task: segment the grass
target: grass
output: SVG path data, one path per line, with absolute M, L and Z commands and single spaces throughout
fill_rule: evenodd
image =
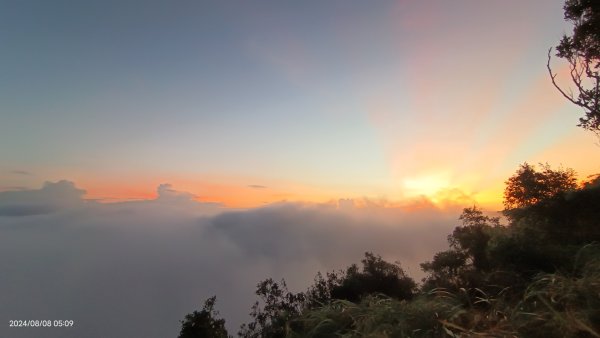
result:
M 581 255 L 574 271 L 568 273 L 542 274 L 535 277 L 519 298 L 505 296 L 506 288 L 492 295 L 480 289 L 460 290 L 454 294 L 439 288 L 423 294 L 410 301 L 400 301 L 380 295 L 368 296 L 358 303 L 339 300 L 309 311 L 288 324 L 288 338 L 307 337 L 504 337 L 600 337 L 600 256 L 596 247 Z

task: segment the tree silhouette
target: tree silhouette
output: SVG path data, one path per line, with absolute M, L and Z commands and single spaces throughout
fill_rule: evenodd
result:
M 450 246 L 460 251 L 466 253 L 471 260 L 474 268 L 477 270 L 484 270 L 490 267 L 486 253 L 487 244 L 491 237 L 491 228 L 500 226 L 499 217 L 493 217 L 485 216 L 481 210 L 474 206 L 471 208 L 465 208 L 459 218 L 463 222 L 463 226 L 455 228 L 452 235 L 449 238 Z
M 252 306 L 251 316 L 254 320 L 247 324 L 242 325 L 238 334 L 240 337 L 249 338 L 272 337 L 272 338 L 285 337 L 287 333 L 287 325 L 289 320 L 300 315 L 305 303 L 305 295 L 302 293 L 293 293 L 288 290 L 285 281 L 277 282 L 270 278 L 268 278 L 257 285 L 256 295 L 261 299 Z
M 555 196 L 560 193 L 576 189 L 577 187 L 576 173 L 571 169 L 561 169 L 554 170 L 547 164 L 540 164 L 542 170 L 537 172 L 536 167 L 525 162 L 520 167 L 515 174 L 506 181 L 506 187 L 504 193 L 504 204 L 506 212 L 512 209 L 527 207 L 548 199 Z M 510 211 L 506 215 L 510 217 Z
M 225 338 L 229 337 L 225 327 L 225 319 L 218 319 L 219 313 L 213 309 L 216 302 L 216 296 L 213 296 L 205 301 L 202 311 L 194 311 L 193 313 L 186 315 L 184 320 L 181 321 L 182 327 L 178 338 Z
M 600 136 L 600 17 L 600 2 L 596 0 L 567 0 L 564 5 L 565 19 L 574 25 L 572 36 L 564 35 L 556 49 L 556 56 L 564 59 L 569 63 L 570 77 L 575 89 L 576 94 L 570 88 L 565 90 L 556 83 L 556 76 L 550 67 L 551 53 L 551 48 L 548 52 L 547 68 L 553 84 L 565 98 L 574 104 L 584 109 L 585 116 L 581 118 L 578 126 L 594 132 Z
M 250 314 L 253 319 L 251 323 L 243 324 L 238 335 L 245 338 L 274 337 L 286 337 L 290 329 L 292 319 L 297 318 L 304 312 L 330 303 L 335 300 L 342 300 L 357 302 L 369 295 L 383 295 L 400 300 L 407 300 L 413 298 L 417 286 L 413 279 L 409 277 L 399 265 L 385 261 L 378 255 L 366 251 L 365 257 L 362 261 L 362 270 L 354 263 L 344 271 L 326 273 L 326 279 L 319 273 L 314 284 L 305 292 L 293 293 L 288 290 L 285 281 L 276 282 L 270 278 L 258 283 L 256 293 L 260 299 L 253 306 Z
M 362 261 L 363 267 L 361 272 L 356 264 L 354 264 L 347 268 L 345 275 L 339 278 L 337 284 L 331 290 L 331 298 L 336 299 L 341 299 L 356 302 L 366 295 L 375 294 L 384 294 L 390 297 L 398 299 L 412 299 L 417 284 L 409 277 L 399 265 L 385 261 L 381 257 L 370 252 L 366 252 L 365 257 Z
M 448 238 L 450 250 L 440 252 L 435 255 L 432 261 L 421 264 L 421 268 L 431 275 L 425 280 L 426 288 L 435 287 L 456 288 L 460 285 L 464 285 L 476 275 L 489 270 L 492 264 L 488 252 L 488 245 L 490 240 L 501 227 L 499 218 L 486 216 L 478 207 L 474 206 L 470 208 L 465 208 L 459 218 L 462 222 L 462 226 L 457 226 Z

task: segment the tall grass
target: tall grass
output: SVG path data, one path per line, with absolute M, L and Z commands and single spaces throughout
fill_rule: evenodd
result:
M 507 296 L 506 288 L 492 295 L 480 289 L 461 289 L 453 294 L 439 288 L 420 295 L 411 301 L 400 301 L 380 295 L 370 295 L 358 303 L 337 300 L 318 308 L 307 311 L 300 317 L 288 323 L 287 334 L 290 338 L 310 337 L 517 337 L 600 337 L 600 255 L 596 247 L 580 252 L 576 268 L 570 273 L 540 274 L 521 292 L 521 297 Z
M 584 261 L 572 274 L 546 274 L 538 276 L 529 286 L 525 293 L 522 307 L 529 311 L 521 313 L 517 312 L 516 319 L 521 320 L 524 313 L 531 313 L 529 320 L 525 321 L 520 328 L 523 333 L 532 334 L 536 332 L 545 332 L 548 337 L 600 337 L 600 256 L 598 252 L 598 246 L 584 247 L 577 256 Z

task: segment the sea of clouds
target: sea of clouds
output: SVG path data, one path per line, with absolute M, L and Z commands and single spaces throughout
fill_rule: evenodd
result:
M 440 207 L 422 200 L 406 207 L 382 207 L 375 203 L 357 208 L 350 199 L 328 204 L 278 203 L 254 209 L 230 209 L 218 204 L 196 202 L 191 194 L 176 191 L 166 184 L 158 186 L 156 199 L 129 202 L 103 203 L 84 199 L 85 192 L 68 181 L 46 183 L 41 189 L 0 192 L 0 303 L 0 337 L 175 337 L 179 332 L 181 319 L 188 313 L 201 309 L 204 299 L 217 295 L 217 308 L 226 320 L 230 333 L 235 334 L 241 323 L 249 320 L 250 307 L 256 299 L 254 292 L 257 283 L 266 278 L 285 279 L 291 291 L 303 291 L 310 285 L 318 271 L 338 270 L 360 261 L 366 251 L 371 251 L 390 261 L 399 261 L 404 269 L 418 281 L 423 276 L 418 263 L 431 259 L 433 253 L 447 248 L 446 237 L 458 223 L 457 218 L 465 205 Z M 14 320 L 74 320 L 73 328 L 10 328 L 8 322 Z

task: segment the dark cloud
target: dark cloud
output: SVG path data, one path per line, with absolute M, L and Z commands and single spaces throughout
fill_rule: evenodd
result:
M 82 197 L 86 192 L 75 187 L 74 183 L 65 180 L 57 182 L 46 182 L 41 189 L 33 190 L 21 190 L 0 192 L 0 216 L 20 216 L 44 214 L 53 212 L 66 207 L 74 207 L 83 203 Z
M 70 182 L 47 183 L 41 190 L 0 193 L 0 205 L 20 206 L 25 209 L 10 209 L 13 214 L 20 212 L 23 217 L 0 217 L 0 320 L 49 318 L 75 320 L 76 326 L 70 329 L 0 328 L 0 336 L 21 337 L 160 337 L 176 336 L 183 315 L 200 308 L 204 299 L 217 294 L 217 307 L 228 322 L 228 326 L 234 333 L 241 322 L 247 321 L 250 307 L 255 299 L 254 288 L 258 281 L 268 277 L 285 278 L 292 289 L 300 292 L 311 283 L 317 271 L 332 271 L 360 261 L 365 251 L 372 251 L 391 261 L 399 260 L 408 272 L 418 278 L 420 274 L 418 264 L 446 247 L 446 237 L 456 223 L 458 209 L 444 210 L 426 205 L 412 212 L 399 208 L 385 208 L 374 204 L 366 208 L 357 208 L 348 199 L 339 206 L 282 203 L 249 210 L 233 211 L 215 205 L 196 202 L 190 194 L 179 192 L 168 185 L 160 185 L 156 200 L 104 204 L 81 201 L 83 192 Z M 54 212 L 26 208 L 38 205 L 55 206 Z M 54 198 L 72 201 L 68 203 L 50 203 Z
M 261 185 L 251 184 L 253 185 L 248 185 L 248 187 L 255 189 L 266 189 L 267 187 L 268 186 Z
M 12 191 L 27 190 L 28 188 L 24 186 L 3 186 L 5 187 L 1 187 L 0 189 L 7 191 Z
M 22 216 L 37 215 L 49 213 L 53 212 L 57 210 L 57 208 L 50 205 L 15 205 L 11 206 L 0 206 L 0 216 Z
M 24 170 L 13 170 L 9 172 L 12 174 L 19 175 L 31 176 L 33 174 L 29 172 Z

